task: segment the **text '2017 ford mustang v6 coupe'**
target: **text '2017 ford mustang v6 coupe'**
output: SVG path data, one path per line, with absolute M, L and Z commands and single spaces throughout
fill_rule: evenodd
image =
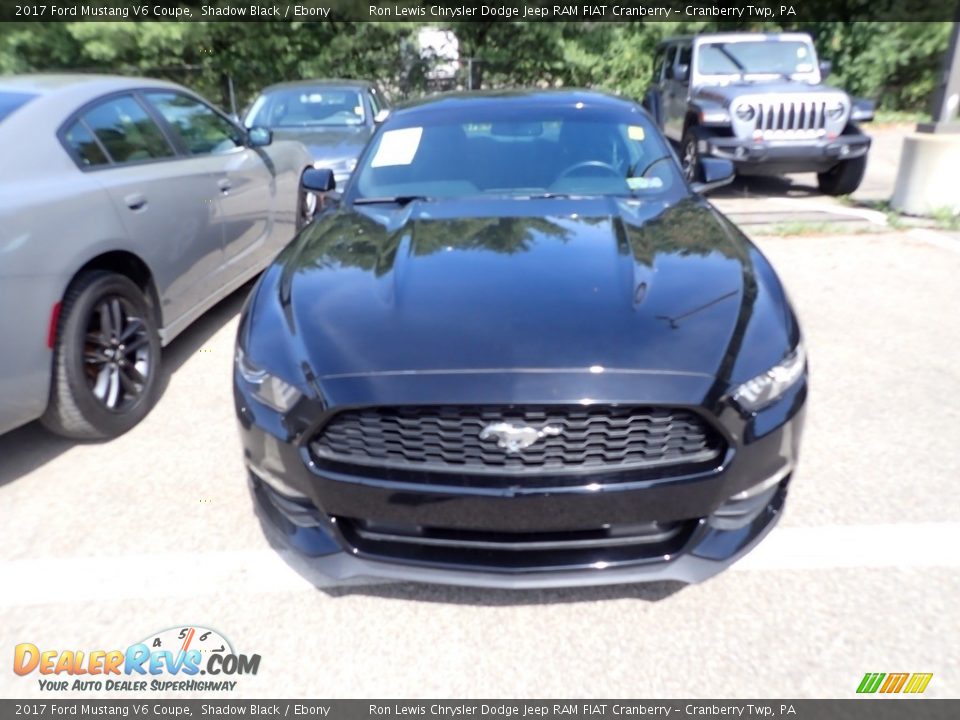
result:
M 252 490 L 263 522 L 333 578 L 361 576 L 505 587 L 552 586 L 671 579 L 693 583 L 718 572 L 753 547 L 778 519 L 797 460 L 808 383 L 800 330 L 778 277 L 756 247 L 685 182 L 675 156 L 642 109 L 630 102 L 586 91 L 445 96 L 396 111 L 373 136 L 340 200 L 300 234 L 261 278 L 241 316 L 234 378 L 236 404 Z M 726 160 L 703 159 L 705 180 L 719 182 L 733 172 Z M 304 182 L 315 190 L 331 189 L 331 173 L 316 169 Z

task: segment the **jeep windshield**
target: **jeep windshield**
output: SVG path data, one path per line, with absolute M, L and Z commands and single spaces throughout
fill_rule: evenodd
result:
M 796 75 L 810 75 L 817 70 L 816 54 L 810 43 L 802 40 L 771 40 L 769 41 L 743 41 L 702 43 L 699 47 L 697 70 L 700 75 L 715 76 L 735 76 L 743 78 L 753 75 L 773 75 L 790 78 Z
M 374 137 L 354 173 L 355 180 L 347 193 L 347 201 L 362 204 L 392 198 L 442 199 L 468 197 L 552 198 L 605 195 L 655 197 L 682 189 L 684 184 L 673 156 L 658 131 L 641 112 L 579 106 L 517 107 L 466 106 L 434 113 L 424 112 L 387 122 Z

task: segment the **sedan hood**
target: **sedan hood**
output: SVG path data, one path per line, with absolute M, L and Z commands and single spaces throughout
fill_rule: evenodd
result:
M 274 130 L 274 138 L 279 139 L 297 140 L 305 145 L 315 161 L 354 159 L 359 156 L 371 134 L 372 130 L 364 125 L 355 127 L 339 127 L 283 128 Z
M 285 255 L 277 292 L 303 355 L 317 377 L 348 376 L 392 372 L 542 369 L 644 370 L 717 375 L 733 343 L 738 349 L 758 295 L 752 246 L 704 201 L 691 197 L 673 205 L 612 198 L 414 202 L 405 207 L 377 205 L 341 209 L 316 222 Z

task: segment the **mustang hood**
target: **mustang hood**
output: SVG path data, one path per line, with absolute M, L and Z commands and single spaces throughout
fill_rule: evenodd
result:
M 404 208 L 377 205 L 342 209 L 316 222 L 283 257 L 275 292 L 303 357 L 318 377 L 394 372 L 541 369 L 647 370 L 714 375 L 721 373 L 726 357 L 738 351 L 761 294 L 755 264 L 763 257 L 705 202 L 689 198 L 675 205 L 603 198 L 587 200 L 507 200 L 414 202 Z M 782 335 L 783 316 L 767 324 Z

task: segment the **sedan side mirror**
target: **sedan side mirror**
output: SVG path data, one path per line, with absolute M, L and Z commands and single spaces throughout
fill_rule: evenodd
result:
M 700 175 L 704 179 L 700 182 L 695 182 L 691 184 L 692 189 L 698 193 L 703 194 L 731 183 L 735 177 L 735 168 L 732 161 L 720 158 L 702 157 L 700 161 Z
M 390 113 L 390 109 L 382 109 L 374 116 L 374 123 L 379 125 L 385 121 L 388 117 Z
M 302 180 L 302 185 L 304 189 L 314 192 L 321 193 L 326 193 L 335 190 L 336 186 L 334 175 L 332 170 L 324 168 L 320 169 L 314 168 L 310 168 L 303 173 Z
M 248 138 L 251 147 L 262 147 L 270 145 L 273 139 L 272 131 L 266 128 L 260 127 L 253 127 L 248 132 Z
M 822 79 L 826 78 L 830 74 L 832 70 L 832 61 L 824 60 L 819 63 L 819 67 L 821 78 Z

